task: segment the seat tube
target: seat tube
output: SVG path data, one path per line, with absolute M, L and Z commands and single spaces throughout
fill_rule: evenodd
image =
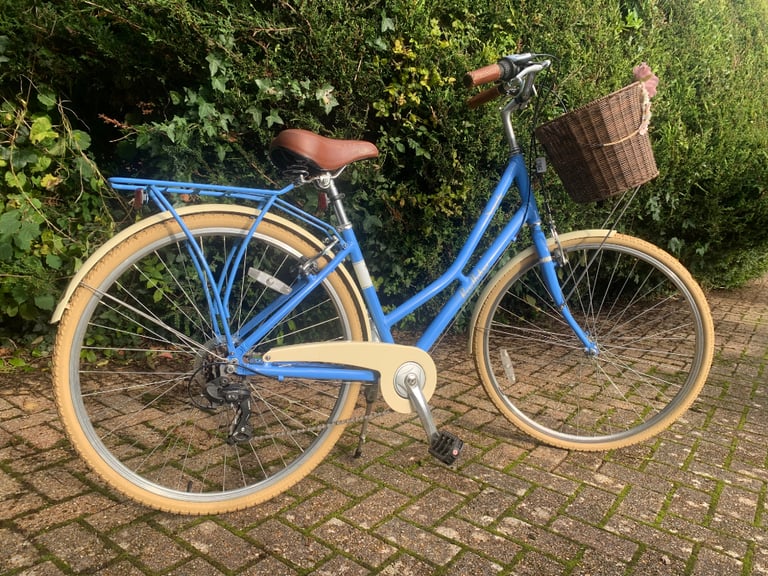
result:
M 365 261 L 353 230 L 351 227 L 346 230 L 342 231 L 342 235 L 346 242 L 352 246 L 350 254 L 354 273 L 361 291 L 376 332 L 376 337 L 383 342 L 390 343 L 394 343 L 394 339 L 391 333 L 390 325 L 387 321 L 378 296 Z
M 350 255 L 354 272 L 376 331 L 376 335 L 382 342 L 395 343 L 390 328 L 386 320 L 383 310 L 357 239 L 351 222 L 347 216 L 343 204 L 343 195 L 338 192 L 333 179 L 329 178 L 326 182 L 321 182 L 321 187 L 327 191 L 328 197 L 338 221 L 338 229 L 347 245 L 351 247 Z

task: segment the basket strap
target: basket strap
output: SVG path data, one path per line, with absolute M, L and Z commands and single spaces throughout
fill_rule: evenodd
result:
M 642 85 L 643 101 L 642 107 L 643 112 L 640 126 L 634 131 L 628 135 L 620 139 L 613 142 L 598 144 L 596 147 L 600 148 L 614 146 L 622 143 L 638 135 L 644 135 L 647 133 L 651 117 L 651 102 L 647 91 L 644 85 Z

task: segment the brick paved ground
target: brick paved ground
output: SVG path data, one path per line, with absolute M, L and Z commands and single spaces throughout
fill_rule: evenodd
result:
M 84 467 L 62 435 L 45 374 L 0 375 L 0 575 L 110 574 L 119 575 L 164 574 L 180 575 L 261 574 L 277 575 L 447 574 L 589 575 L 659 574 L 743 575 L 768 573 L 768 443 L 765 370 L 768 353 L 768 279 L 741 290 L 710 295 L 718 333 L 716 359 L 710 379 L 695 406 L 669 432 L 640 446 L 604 454 L 571 453 L 535 444 L 513 430 L 495 414 L 479 387 L 463 346 L 444 343 L 435 355 L 442 382 L 434 399 L 436 417 L 468 442 L 457 470 L 444 467 L 427 458 L 422 431 L 413 420 L 394 415 L 375 422 L 363 458 L 351 459 L 356 435 L 347 432 L 333 454 L 309 479 L 270 503 L 235 514 L 190 518 L 151 511 L 115 496 Z

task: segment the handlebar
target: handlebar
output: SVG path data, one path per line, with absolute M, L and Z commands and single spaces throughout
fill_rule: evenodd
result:
M 541 56 L 529 53 L 505 56 L 496 63 L 468 72 L 464 78 L 464 83 L 467 88 L 470 88 L 497 81 L 498 85 L 483 91 L 470 98 L 468 103 L 471 109 L 491 101 L 501 95 L 514 95 L 517 102 L 522 105 L 529 100 L 533 92 L 533 81 L 537 73 L 551 66 L 551 61 L 547 59 L 540 60 Z

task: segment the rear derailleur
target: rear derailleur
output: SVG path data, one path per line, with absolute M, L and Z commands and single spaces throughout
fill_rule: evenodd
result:
M 207 411 L 213 411 L 223 406 L 228 406 L 233 409 L 234 415 L 229 426 L 226 442 L 233 445 L 249 441 L 253 436 L 254 429 L 249 422 L 251 414 L 251 395 L 249 387 L 242 381 L 233 380 L 228 376 L 219 376 L 211 379 L 202 384 L 198 395 L 189 394 L 193 402 L 198 408 Z M 190 382 L 190 393 L 192 390 L 192 382 Z

